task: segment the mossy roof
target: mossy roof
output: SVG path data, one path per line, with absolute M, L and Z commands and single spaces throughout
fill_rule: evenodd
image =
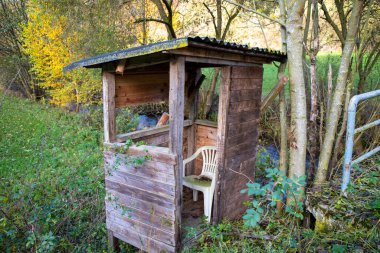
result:
M 227 42 L 213 38 L 205 37 L 200 37 L 188 37 L 165 41 L 131 48 L 117 51 L 93 57 L 83 59 L 72 63 L 64 68 L 64 71 L 68 71 L 80 67 L 84 67 L 93 68 L 100 67 L 104 64 L 124 59 L 132 58 L 161 52 L 168 50 L 173 50 L 190 46 L 197 46 L 204 45 L 211 46 L 220 50 L 232 50 L 237 53 L 267 58 L 276 61 L 284 61 L 286 58 L 286 54 L 282 52 L 268 49 L 255 47 L 251 48 L 245 45 Z

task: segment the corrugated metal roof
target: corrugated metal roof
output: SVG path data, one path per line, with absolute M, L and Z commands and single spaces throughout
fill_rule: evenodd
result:
M 255 47 L 251 48 L 244 44 L 240 44 L 227 42 L 213 38 L 195 36 L 197 37 L 188 37 L 186 38 L 190 41 L 197 42 L 219 47 L 229 49 L 235 49 L 255 54 L 257 53 L 266 55 L 279 56 L 286 57 L 286 54 L 280 51 L 272 50 L 264 48 Z
M 130 58 L 161 52 L 167 50 L 173 50 L 190 46 L 196 46 L 200 44 L 209 45 L 217 48 L 221 48 L 239 51 L 242 53 L 271 59 L 277 61 L 282 61 L 287 58 L 285 53 L 257 47 L 251 48 L 245 45 L 227 42 L 213 38 L 195 36 L 197 37 L 188 37 L 155 43 L 131 48 L 101 55 L 74 62 L 64 68 L 64 71 L 68 71 L 80 67 L 89 67 L 115 61 L 122 59 Z

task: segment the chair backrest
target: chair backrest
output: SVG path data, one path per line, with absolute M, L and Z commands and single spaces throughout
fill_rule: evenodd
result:
M 200 148 L 200 149 L 202 153 L 203 161 L 203 165 L 201 175 L 211 179 L 214 179 L 216 171 L 217 171 L 217 148 L 213 146 L 204 146 Z

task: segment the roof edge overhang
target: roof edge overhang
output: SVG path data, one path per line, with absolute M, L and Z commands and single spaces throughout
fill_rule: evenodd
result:
M 287 57 L 285 53 L 278 51 L 273 51 L 268 49 L 256 48 L 250 48 L 246 45 L 242 45 L 235 43 L 226 42 L 219 40 L 206 37 L 186 37 L 183 38 L 149 44 L 118 51 L 80 60 L 72 63 L 64 68 L 63 71 L 66 72 L 80 67 L 93 68 L 99 68 L 103 65 L 120 60 L 138 57 L 167 52 L 174 52 L 179 49 L 188 47 L 195 48 L 206 48 L 210 50 L 220 51 L 252 57 L 258 57 L 267 59 L 269 63 L 273 61 L 285 62 Z
M 168 41 L 159 42 L 147 45 L 144 45 L 124 50 L 121 50 L 89 58 L 85 58 L 85 59 L 74 62 L 67 66 L 63 68 L 64 73 L 65 72 L 81 67 L 89 67 L 95 65 L 104 64 L 115 61 L 123 59 L 136 57 L 149 54 L 157 53 L 165 50 L 182 48 L 188 46 L 188 42 L 187 38 L 179 39 Z

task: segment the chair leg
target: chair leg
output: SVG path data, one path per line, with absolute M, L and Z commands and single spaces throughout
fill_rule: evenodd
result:
M 198 191 L 197 190 L 193 190 L 193 200 L 194 202 L 198 201 Z
M 205 193 L 204 194 L 204 214 L 207 218 L 208 223 L 210 223 L 211 217 L 211 209 L 210 196 L 207 192 Z

